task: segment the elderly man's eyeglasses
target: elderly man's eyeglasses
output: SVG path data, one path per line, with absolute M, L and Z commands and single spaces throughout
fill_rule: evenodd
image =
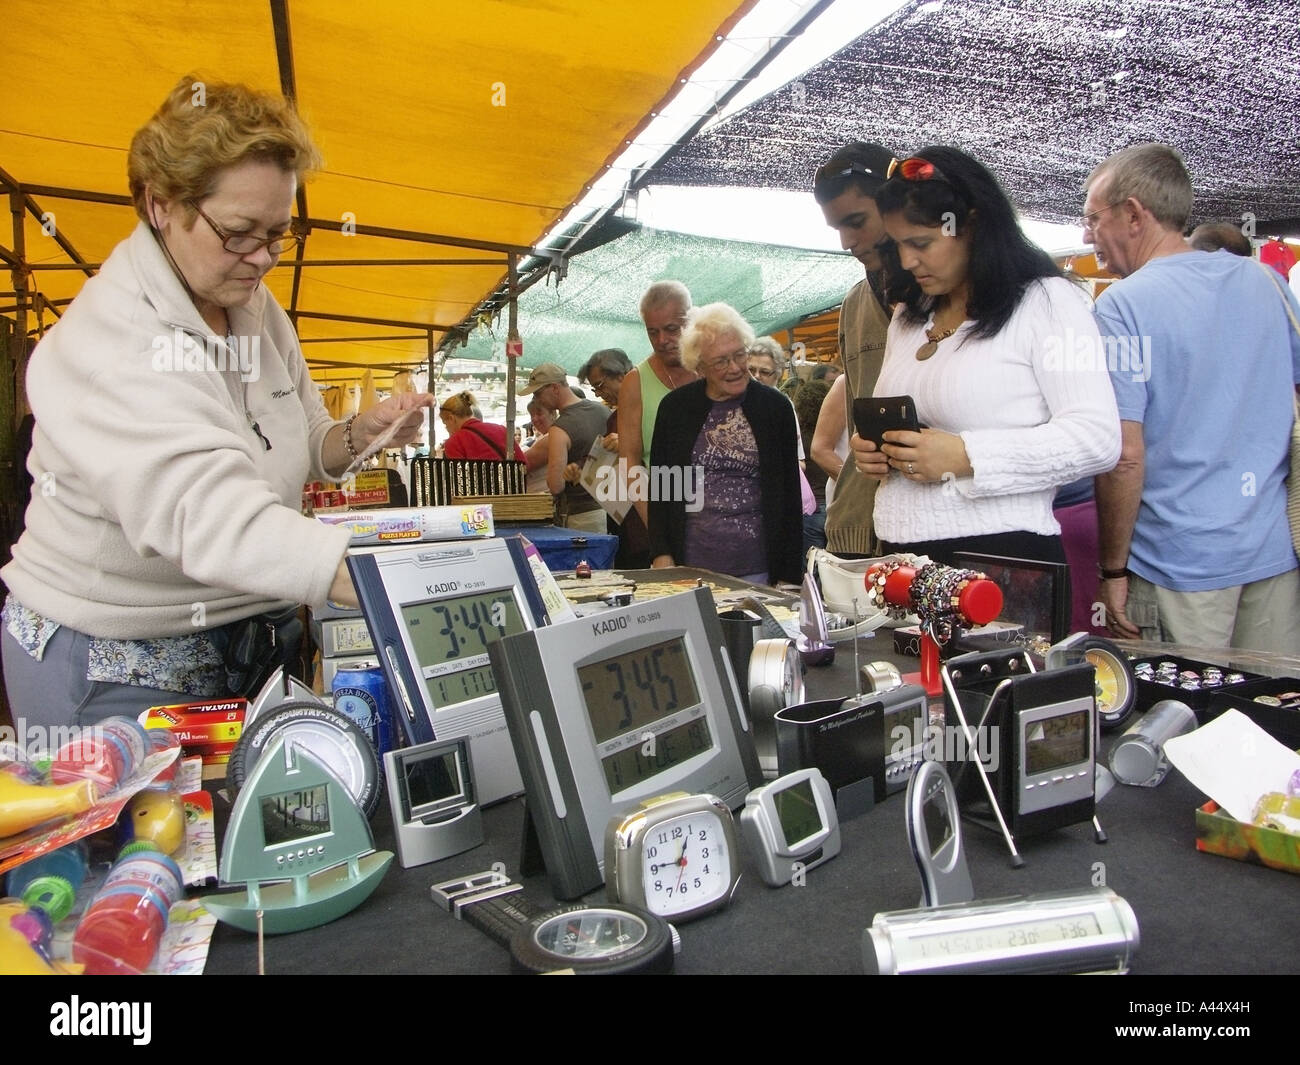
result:
M 245 257 L 267 247 L 271 255 L 280 256 L 300 244 L 303 238 L 301 234 L 293 232 L 265 237 L 257 237 L 250 234 L 231 233 L 224 229 L 203 211 L 197 202 L 190 201 L 195 210 L 222 241 L 223 250 Z
M 594 391 L 599 394 L 617 395 L 621 381 L 623 375 L 611 375 L 598 378 L 594 375 L 588 375 L 588 382 Z
M 1079 220 L 1080 227 L 1085 230 L 1091 230 L 1093 227 L 1093 219 L 1118 205 L 1117 203 L 1110 203 L 1092 212 L 1087 213 L 1081 216 Z
M 707 361 L 701 360 L 699 364 L 700 368 L 706 371 L 716 371 L 725 369 L 730 363 L 747 369 L 749 355 L 746 349 L 740 349 L 730 354 L 717 357 Z

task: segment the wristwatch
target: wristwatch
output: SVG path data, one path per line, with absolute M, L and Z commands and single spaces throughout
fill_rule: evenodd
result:
M 511 951 L 513 971 L 528 973 L 571 972 L 577 974 L 670 974 L 680 942 L 675 930 L 667 922 L 645 911 L 615 904 L 573 905 L 542 910 L 523 897 L 522 888 L 500 872 L 488 871 L 433 885 L 430 890 L 434 901 Z
M 1131 571 L 1126 567 L 1118 569 L 1106 569 L 1099 565 L 1098 570 L 1099 578 L 1102 580 L 1126 579 L 1131 576 Z

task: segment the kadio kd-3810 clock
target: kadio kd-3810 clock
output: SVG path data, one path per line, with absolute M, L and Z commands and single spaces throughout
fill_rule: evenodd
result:
M 501 637 L 533 628 L 546 614 L 516 540 L 487 539 L 421 544 L 396 548 L 353 549 L 348 556 L 349 568 L 409 745 L 469 736 L 478 800 L 485 805 L 521 792 L 522 785 L 501 711 L 496 679 L 488 661 L 487 646 Z

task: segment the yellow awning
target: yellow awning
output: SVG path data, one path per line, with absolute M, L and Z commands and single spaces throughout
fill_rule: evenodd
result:
M 7 0 L 4 13 L 5 61 L 0 73 L 0 172 L 31 196 L 23 234 L 29 287 L 55 309 L 75 295 L 87 274 L 79 269 L 40 269 L 74 263 L 66 243 L 85 263 L 98 264 L 135 224 L 133 210 L 111 199 L 126 196 L 126 154 L 130 139 L 181 76 L 241 82 L 266 90 L 290 86 L 324 156 L 324 170 L 305 187 L 309 217 L 316 222 L 303 252 L 306 264 L 352 260 L 458 260 L 456 265 L 304 265 L 297 280 L 292 262 L 281 262 L 268 281 L 280 303 L 296 315 L 310 361 L 390 367 L 423 362 L 449 326 L 458 323 L 504 278 L 507 248 L 528 249 L 548 230 L 751 4 L 733 0 L 669 0 L 649 6 L 635 0 L 442 0 L 359 4 L 352 0 L 237 0 L 215 6 L 165 0 L 142 4 L 111 0 L 71 0 L 53 7 L 39 0 Z M 359 370 L 320 370 L 319 379 L 356 379 Z M 3 226 L 0 245 L 13 254 L 17 239 Z M 72 198 L 63 191 L 108 197 L 109 203 Z M 48 328 L 54 311 L 39 315 Z

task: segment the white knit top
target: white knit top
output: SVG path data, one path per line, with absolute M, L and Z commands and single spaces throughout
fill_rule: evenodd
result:
M 896 544 L 1014 531 L 1051 535 L 1061 531 L 1051 511 L 1056 488 L 1081 477 L 1111 470 L 1120 455 L 1120 424 L 1097 330 L 1086 295 L 1063 277 L 1033 282 L 1007 325 L 993 338 L 972 338 L 973 322 L 965 322 L 928 360 L 918 361 L 914 354 L 926 341 L 925 326 L 905 321 L 900 307 L 890 324 L 884 364 L 874 394 L 878 396 L 912 395 L 922 425 L 961 436 L 975 474 L 933 483 L 914 483 L 894 471 L 876 494 L 874 518 L 878 536 Z

